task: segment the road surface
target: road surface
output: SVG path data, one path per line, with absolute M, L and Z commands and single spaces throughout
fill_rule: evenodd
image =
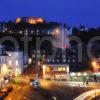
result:
M 27 78 L 24 77 L 23 79 L 22 76 L 19 80 L 19 83 L 15 83 L 15 84 L 10 83 L 9 85 L 12 85 L 14 89 L 4 100 L 47 100 L 39 93 L 41 92 L 39 92 L 35 90 L 33 90 L 35 89 L 29 86 L 29 82 Z

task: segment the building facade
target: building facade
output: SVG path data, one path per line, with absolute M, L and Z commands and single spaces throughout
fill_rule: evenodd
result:
M 6 54 L 4 46 L 0 45 L 0 76 L 3 76 L 7 74 L 7 59 L 8 55 Z
M 43 79 L 52 80 L 67 80 L 68 82 L 69 78 L 69 65 L 65 64 L 67 65 L 63 64 L 49 64 L 41 66 L 43 67 Z
M 19 51 L 7 51 L 8 56 L 7 60 L 8 72 L 9 74 L 13 74 L 15 76 L 20 76 L 18 75 L 22 74 L 24 67 L 24 59 L 23 52 Z

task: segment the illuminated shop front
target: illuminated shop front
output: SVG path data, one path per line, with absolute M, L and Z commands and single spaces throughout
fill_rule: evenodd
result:
M 69 65 L 57 65 L 59 64 L 55 65 L 57 64 L 52 65 L 46 64 L 48 65 L 43 65 L 43 77 L 44 79 L 57 80 L 69 80 Z
M 70 81 L 77 81 L 81 82 L 82 80 L 82 83 L 84 78 L 89 78 L 90 81 L 92 79 L 90 78 L 94 75 L 93 74 L 92 72 L 71 72 L 70 75 Z

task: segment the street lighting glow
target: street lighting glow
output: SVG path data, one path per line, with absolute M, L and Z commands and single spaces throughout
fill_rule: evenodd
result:
M 53 33 L 55 35 L 59 35 L 60 33 L 60 29 L 58 28 L 56 28 Z
M 17 59 L 15 63 L 17 67 L 18 64 L 18 60 Z
M 99 71 L 99 67 L 96 61 L 92 61 L 92 65 L 94 72 L 98 72 Z
M 95 61 L 92 62 L 93 67 L 95 67 L 97 65 Z
M 8 65 L 11 65 L 12 61 L 10 59 L 8 63 L 10 64 Z
M 45 73 L 46 65 L 44 65 L 42 66 L 43 70 L 43 77 L 45 80 Z
M 28 61 L 29 63 L 30 65 L 32 63 L 32 59 L 30 57 Z
M 85 76 L 87 76 L 87 73 L 82 74 Z
M 81 76 L 81 73 L 76 74 L 79 76 Z
M 76 75 L 76 74 L 74 72 L 69 75 L 74 76 Z
M 6 74 L 8 72 L 8 68 L 7 68 L 6 64 L 4 64 L 1 70 L 1 73 Z

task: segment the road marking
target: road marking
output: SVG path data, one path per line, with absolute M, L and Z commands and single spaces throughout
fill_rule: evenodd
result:
M 96 93 L 96 94 L 100 92 L 100 89 L 91 90 L 91 91 L 86 92 L 80 95 L 81 95 L 74 99 L 74 100 L 85 100 L 87 97 L 92 96 L 93 99 L 95 97 L 95 95 L 92 95 Z M 97 95 L 96 96 L 97 96 Z

